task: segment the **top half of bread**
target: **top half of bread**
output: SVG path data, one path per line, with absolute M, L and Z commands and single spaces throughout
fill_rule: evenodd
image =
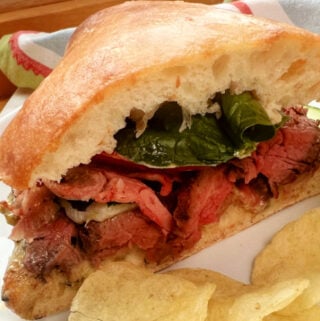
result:
M 89 161 L 94 155 L 103 151 L 112 152 L 116 145 L 114 134 L 125 125 L 125 119 L 134 110 L 147 119 L 151 117 L 159 105 L 165 101 L 178 101 L 186 114 L 205 113 L 208 107 L 208 99 L 216 93 L 230 89 L 234 92 L 252 91 L 261 102 L 274 122 L 279 115 L 276 111 L 287 104 L 303 104 L 320 97 L 320 37 L 295 27 L 215 8 L 214 6 L 176 1 L 132 1 L 99 12 L 81 24 L 72 37 L 62 61 L 25 103 L 21 111 L 4 133 L 0 141 L 0 179 L 15 188 L 21 189 L 31 186 L 40 178 L 58 180 L 70 168 Z

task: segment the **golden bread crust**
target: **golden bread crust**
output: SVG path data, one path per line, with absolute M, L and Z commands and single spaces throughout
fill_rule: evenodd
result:
M 125 119 L 133 108 L 143 111 L 147 118 L 152 116 L 159 104 L 167 100 L 176 100 L 189 114 L 202 113 L 206 110 L 208 98 L 216 93 L 231 88 L 234 92 L 253 91 L 273 119 L 278 115 L 274 109 L 279 110 L 283 105 L 305 103 L 319 97 L 320 87 L 319 77 L 320 37 L 291 26 L 215 8 L 211 6 L 193 3 L 154 1 L 133 1 L 98 12 L 81 25 L 74 34 L 62 61 L 25 103 L 23 109 L 7 129 L 0 140 L 0 180 L 18 189 L 24 189 L 42 178 L 57 180 L 70 168 L 82 163 L 88 163 L 94 155 L 103 151 L 112 152 L 116 144 L 113 135 L 125 125 Z
M 2 292 L 2 296 L 5 300 L 8 307 L 24 318 L 30 319 L 34 319 L 38 318 L 69 309 L 71 302 L 83 280 L 94 270 L 87 261 L 84 261 L 77 267 L 68 276 L 56 270 L 52 271 L 45 279 L 37 278 L 26 270 L 21 263 L 23 255 L 21 246 L 17 244 L 10 263 L 6 272 Z M 253 225 L 281 210 L 291 205 L 310 197 L 320 194 L 320 167 L 316 172 L 301 176 L 300 178 L 293 183 L 282 186 L 279 191 L 279 198 L 271 200 L 269 206 L 261 212 L 255 214 L 233 204 L 228 207 L 218 223 L 213 223 L 203 226 L 202 237 L 198 243 L 190 250 L 185 250 L 179 258 L 170 258 L 158 265 L 147 265 L 147 267 L 155 271 L 163 269 L 177 262 L 192 255 L 213 244 Z M 139 265 L 144 265 L 144 259 L 141 252 L 134 252 L 129 256 L 125 254 L 124 259 Z M 114 258 L 107 258 L 107 262 Z
M 39 319 L 48 315 L 63 311 L 69 306 L 70 306 L 73 298 L 80 286 L 82 282 L 68 283 L 65 275 L 58 272 L 56 270 L 51 273 L 49 277 L 45 279 L 35 278 L 34 276 L 21 266 L 20 268 L 15 268 L 13 265 L 10 270 L 7 271 L 4 281 L 7 286 L 3 289 L 2 300 L 6 302 L 18 315 L 25 319 Z
M 89 274 L 89 270 L 87 270 L 87 262 L 82 263 L 83 268 L 79 274 L 79 278 L 70 279 L 67 275 L 57 270 L 53 270 L 49 275 L 43 278 L 35 276 L 25 269 L 20 261 L 13 261 L 8 267 L 4 279 L 4 285 L 2 289 L 2 299 L 16 314 L 25 319 L 39 319 L 52 314 L 67 310 L 71 303 L 73 298 L 84 280 Z M 19 245 L 16 245 L 15 250 L 18 250 Z M 14 253 L 12 257 L 14 258 Z

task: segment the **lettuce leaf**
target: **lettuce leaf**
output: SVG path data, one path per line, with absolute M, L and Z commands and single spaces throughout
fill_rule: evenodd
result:
M 146 130 L 137 139 L 135 132 L 135 122 L 127 120 L 127 126 L 115 135 L 117 142 L 116 151 L 123 156 L 135 162 L 160 167 L 202 165 L 215 165 L 223 163 L 236 156 L 242 156 L 250 154 L 255 148 L 258 142 L 272 138 L 276 131 L 276 127 L 271 122 L 267 114 L 259 103 L 250 93 L 246 92 L 239 95 L 232 95 L 228 92 L 218 96 L 215 101 L 221 105 L 222 116 L 218 118 L 216 114 L 210 113 L 203 115 L 193 115 L 190 127 L 180 131 L 183 120 L 182 108 L 175 102 L 166 102 L 161 105 L 153 117 L 148 123 Z
M 249 92 L 245 92 L 239 95 L 232 95 L 228 93 L 222 95 L 217 99 L 222 109 L 222 117 L 221 121 L 224 125 L 225 130 L 228 136 L 232 139 L 238 154 L 246 154 L 255 149 L 256 143 L 270 139 L 275 135 L 276 127 L 271 122 L 269 117 L 258 101 L 254 99 Z

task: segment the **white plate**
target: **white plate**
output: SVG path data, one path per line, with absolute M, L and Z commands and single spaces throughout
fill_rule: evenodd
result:
M 248 283 L 249 282 L 252 263 L 255 256 L 265 245 L 269 241 L 273 234 L 288 222 L 295 219 L 311 208 L 320 207 L 320 196 L 316 196 L 286 209 L 271 217 L 234 236 L 220 242 L 206 249 L 195 255 L 176 264 L 171 268 L 190 267 L 199 267 L 214 270 L 223 273 L 243 282 Z M 0 269 L 1 277 L 4 273 L 8 259 L 13 247 L 13 243 L 7 239 L 10 232 L 10 227 L 6 224 L 4 219 L 0 216 Z M 20 321 L 23 320 L 15 315 L 5 307 L 1 301 L 0 308 L 0 321 Z M 66 321 L 68 313 L 63 313 L 58 315 L 43 319 L 43 321 Z M 9 191 L 8 187 L 0 183 L 0 200 L 5 199 Z

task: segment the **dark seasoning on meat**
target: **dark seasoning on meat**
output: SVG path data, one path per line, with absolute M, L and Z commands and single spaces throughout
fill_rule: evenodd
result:
M 291 183 L 301 174 L 315 170 L 319 166 L 320 152 L 320 123 L 306 118 L 306 109 L 299 107 L 285 109 L 289 119 L 271 140 L 259 143 L 255 152 L 249 157 L 241 159 L 233 159 L 224 164 L 213 167 L 208 166 L 184 171 L 171 169 L 148 169 L 119 158 L 115 155 L 102 154 L 95 157 L 89 165 L 83 165 L 70 170 L 60 183 L 45 181 L 30 189 L 22 192 L 15 191 L 12 203 L 3 202 L 2 207 L 12 212 L 17 222 L 12 230 L 11 239 L 15 241 L 25 240 L 25 251 L 24 264 L 27 269 L 39 276 L 47 274 L 55 267 L 67 272 L 82 260 L 88 258 L 96 266 L 108 256 L 113 255 L 123 248 L 137 247 L 145 252 L 147 262 L 160 262 L 168 257 L 178 257 L 181 251 L 192 247 L 200 239 L 202 226 L 218 220 L 231 201 L 236 202 L 254 214 L 267 207 L 271 198 L 277 198 L 279 186 Z M 113 204 L 124 203 L 134 203 L 133 207 L 119 214 L 101 221 L 90 220 L 82 223 L 76 223 L 65 215 L 66 211 L 60 202 L 61 198 L 67 200 L 77 211 L 82 212 L 93 202 Z

